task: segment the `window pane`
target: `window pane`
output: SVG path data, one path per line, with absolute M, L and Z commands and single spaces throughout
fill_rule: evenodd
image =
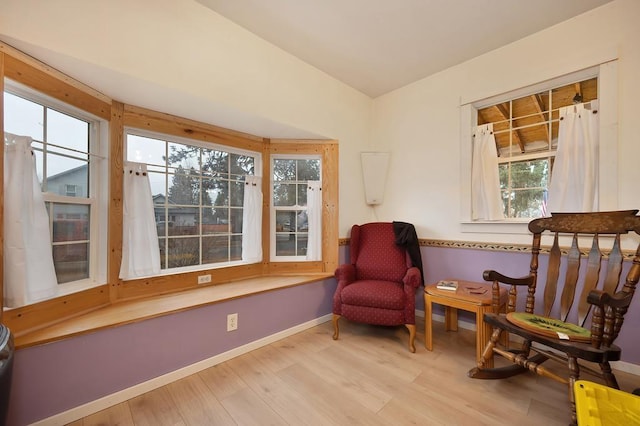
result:
M 194 265 L 198 265 L 200 263 L 199 248 L 199 238 L 170 238 L 168 241 L 168 268 L 181 267 Z
M 208 206 L 206 207 L 202 207 L 201 210 L 201 221 L 203 228 L 202 230 L 204 234 L 205 232 L 205 225 L 208 226 L 215 224 L 214 213 L 214 211 L 212 207 Z
M 230 195 L 230 206 L 237 207 L 242 207 L 244 200 L 244 188 L 245 184 L 242 182 L 233 181 L 229 183 Z
M 216 177 L 222 176 L 226 176 L 229 171 L 229 153 L 216 150 L 203 149 L 202 154 L 203 170 L 211 174 Z
M 307 212 L 305 211 L 300 211 L 296 216 L 296 232 L 307 232 L 308 230 L 308 219 Z
M 168 159 L 168 167 L 178 169 L 184 169 L 188 170 L 192 169 L 198 171 L 200 170 L 200 148 L 193 146 L 169 142 L 168 145 L 169 158 Z
M 5 131 L 13 134 L 29 136 L 36 140 L 43 141 L 44 125 L 44 107 L 38 104 L 6 92 L 4 94 L 4 121 Z
M 150 184 L 154 202 L 154 204 L 164 204 L 166 200 L 166 174 L 162 173 L 155 172 L 149 171 L 148 176 Z
M 511 163 L 511 184 L 512 188 L 530 188 L 534 187 L 541 188 L 546 188 L 549 174 L 549 163 L 548 159 L 539 159 L 541 160 L 536 160 Z
M 54 154 L 46 154 L 47 164 L 47 172 L 48 176 L 46 180 L 46 192 L 60 195 L 86 198 L 90 196 L 89 191 L 89 183 L 88 162 L 81 160 L 77 160 Z
M 280 234 L 276 234 L 276 256 L 294 256 L 296 252 L 295 251 L 295 234 L 285 234 L 287 235 Z
M 230 258 L 231 261 L 237 261 L 242 260 L 242 237 L 239 235 L 231 235 Z
M 229 235 L 224 235 L 222 236 L 202 237 L 203 253 L 203 263 L 216 263 L 229 261 Z
M 543 122 L 548 120 L 548 115 L 549 95 L 547 90 L 536 94 L 528 95 L 522 98 L 516 99 L 512 101 L 512 109 L 513 127 L 519 127 L 537 123 Z
M 128 134 L 127 137 L 127 160 L 135 162 L 145 163 L 149 165 L 153 165 L 160 166 L 164 168 L 165 164 L 166 150 L 166 145 L 165 141 L 152 138 Z
M 56 245 L 53 246 L 53 252 L 54 266 L 59 284 L 89 278 L 89 242 L 84 243 L 79 243 Z
M 597 77 L 580 82 L 574 83 L 553 89 L 552 92 L 552 108 L 556 109 L 582 102 L 588 102 L 597 98 Z
M 167 265 L 167 259 L 166 255 L 167 253 L 167 238 L 159 238 L 159 245 L 160 257 L 161 269 L 166 269 Z
M 216 207 L 213 212 L 213 222 L 217 224 L 225 225 L 229 225 L 229 208 L 225 207 Z
M 305 184 L 298 184 L 297 187 L 298 194 L 297 195 L 297 202 L 296 204 L 300 206 L 306 206 L 307 204 L 307 196 L 308 184 L 304 183 Z
M 316 180 L 320 179 L 320 160 L 312 160 L 306 159 L 304 160 L 297 160 L 298 172 L 297 180 L 301 181 Z
M 208 184 L 211 188 L 213 204 L 215 206 L 229 206 L 229 184 L 228 180 L 214 179 L 208 182 Z
M 203 221 L 202 228 L 202 235 L 221 234 L 226 234 L 230 233 L 230 225 L 226 218 L 227 214 L 220 214 L 213 217 L 210 222 Z M 228 211 L 225 208 L 225 213 Z M 222 220 L 221 217 L 226 217 Z
M 56 203 L 48 208 L 53 210 L 52 214 L 53 218 L 52 223 L 53 242 L 84 241 L 89 240 L 89 205 L 59 204 Z
M 274 206 L 294 206 L 296 203 L 296 195 L 297 185 L 293 184 L 274 184 Z
M 273 165 L 274 163 L 273 177 L 274 181 L 278 181 L 295 180 L 296 176 L 296 167 L 295 160 L 285 160 L 275 159 Z
M 181 205 L 200 205 L 200 180 L 198 175 L 193 169 L 187 170 L 179 167 L 174 175 L 169 175 L 168 200 L 170 204 Z
M 243 218 L 243 210 L 238 208 L 231 208 L 230 211 L 231 218 L 230 220 L 231 228 L 231 232 L 235 234 L 242 234 Z
M 508 130 L 510 127 L 510 119 L 511 115 L 510 110 L 510 102 L 509 101 L 484 108 L 478 110 L 478 125 L 489 123 L 494 123 L 494 132 L 504 130 Z
M 230 173 L 234 175 L 241 176 L 248 175 L 246 174 L 253 175 L 254 173 L 254 160 L 252 157 L 241 155 L 235 154 L 231 154 L 230 158 L 231 162 L 231 168 Z
M 499 164 L 499 171 L 500 189 L 503 190 L 507 188 L 509 188 L 509 163 L 501 163 L 503 164 Z
M 175 235 L 173 230 L 174 222 L 170 220 L 167 220 L 166 216 L 163 214 L 165 210 L 163 209 L 159 215 L 156 208 L 156 221 L 157 235 L 160 237 L 164 237 L 168 235 Z
M 200 224 L 199 209 L 196 207 L 168 207 L 169 222 L 168 235 L 170 236 L 185 235 L 198 235 L 200 231 Z
M 63 146 L 70 149 L 86 153 L 89 152 L 89 123 L 51 109 L 47 109 L 47 143 Z M 55 147 L 50 146 L 48 151 L 62 153 L 68 155 L 78 156 L 87 159 L 86 155 L 83 156 L 76 152 Z
M 307 243 L 308 241 L 307 234 L 298 234 L 296 239 L 297 241 L 296 255 L 299 256 L 306 256 L 307 250 Z
M 542 208 L 544 190 L 540 189 L 528 189 L 524 190 L 513 191 L 510 196 L 510 217 L 519 218 L 532 218 L 541 217 L 543 209 Z

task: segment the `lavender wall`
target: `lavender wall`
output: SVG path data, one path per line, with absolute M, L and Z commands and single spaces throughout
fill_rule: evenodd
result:
M 16 351 L 8 421 L 8 425 L 25 425 L 70 409 L 194 363 L 330 313 L 335 285 L 334 279 L 263 293 L 97 332 L 53 343 Z M 239 314 L 239 330 L 226 333 L 226 314 L 235 312 Z
M 451 248 L 429 247 L 422 247 L 423 262 L 425 266 L 425 279 L 427 283 L 432 283 L 445 278 L 456 278 L 461 280 L 478 281 L 482 282 L 482 272 L 487 269 L 494 269 L 506 275 L 516 277 L 528 275 L 531 253 L 521 253 Z M 637 342 L 637 329 L 640 325 L 640 291 L 638 291 L 626 316 L 624 326 L 621 333 L 615 343 L 622 348 L 622 361 L 634 364 L 640 365 L 640 346 Z M 536 293 L 540 297 L 536 302 L 536 307 L 543 307 L 542 297 L 547 268 L 548 257 L 541 254 L 539 268 L 539 287 Z M 474 316 L 460 312 L 460 320 L 474 322 Z M 630 266 L 631 262 L 625 262 L 622 273 L 624 277 Z M 424 309 L 423 297 L 419 294 L 418 309 Z M 433 311 L 443 314 L 443 310 L 436 306 Z M 586 270 L 586 266 L 582 265 L 581 271 Z M 604 265 L 601 274 L 605 273 Z
M 53 343 L 20 350 L 15 353 L 14 373 L 8 425 L 25 425 L 67 410 L 235 348 L 330 313 L 332 304 L 331 300 L 336 284 L 334 278 L 319 282 L 255 295 L 97 332 Z M 422 247 L 426 283 L 432 283 L 444 278 L 453 278 L 481 282 L 484 269 L 495 269 L 507 275 L 522 276 L 528 273 L 530 254 L 522 253 L 435 247 Z M 640 365 L 640 345 L 636 344 L 635 330 L 640 323 L 640 296 L 636 296 L 625 320 L 625 326 L 617 342 L 623 349 L 622 361 Z M 232 333 L 226 332 L 226 314 L 239 312 L 239 330 Z M 348 259 L 348 248 L 343 246 L 339 253 L 340 264 Z M 423 296 L 420 291 L 416 296 L 416 308 L 424 310 Z M 474 322 L 473 316 L 460 312 L 460 320 Z M 540 272 L 542 277 L 546 272 L 546 258 L 542 256 Z M 434 311 L 442 313 L 440 307 L 436 306 Z
M 484 282 L 482 276 L 484 270 L 491 269 L 497 270 L 505 275 L 516 277 L 528 275 L 531 257 L 530 253 L 506 252 L 459 248 L 421 247 L 426 283 L 434 283 L 442 279 L 448 278 L 472 281 Z M 639 289 L 625 318 L 624 328 L 615 343 L 623 349 L 621 360 L 632 364 L 640 365 L 640 346 L 637 342 L 637 328 L 640 324 L 640 289 Z M 541 254 L 539 264 L 539 300 L 536 300 L 536 307 L 543 307 L 542 297 L 547 268 L 548 257 Z M 475 323 L 475 314 L 459 311 L 459 320 Z M 420 291 L 416 296 L 416 308 L 424 311 L 424 300 L 423 295 Z M 341 263 L 348 259 L 349 248 L 342 246 L 340 252 Z M 434 312 L 443 316 L 444 310 L 440 305 L 434 305 Z M 625 262 L 622 273 L 624 277 L 630 266 L 631 262 Z M 575 319 L 576 314 L 572 312 L 569 319 Z M 606 268 L 603 264 L 602 275 L 606 273 Z M 586 269 L 583 259 L 582 272 Z M 518 308 L 524 309 L 524 305 Z

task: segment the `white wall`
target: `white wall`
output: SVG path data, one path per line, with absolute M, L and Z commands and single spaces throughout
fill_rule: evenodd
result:
M 248 32 L 193 0 L 113 0 L 105 1 L 63 0 L 48 2 L 33 0 L 3 0 L 0 4 L 0 40 L 28 53 L 117 100 L 267 137 L 311 138 L 316 137 L 338 139 L 340 144 L 340 235 L 346 235 L 351 225 L 367 215 L 358 155 L 369 144 L 372 100 L 366 96 Z
M 640 208 L 640 192 L 637 187 L 640 176 L 640 169 L 637 165 L 640 153 L 640 141 L 637 126 L 640 109 L 640 86 L 636 83 L 640 72 L 640 0 L 618 0 L 526 38 L 409 85 L 374 100 L 373 143 L 392 152 L 387 189 L 384 204 L 378 207 L 378 217 L 385 219 L 402 219 L 416 224 L 420 238 L 428 238 L 496 242 L 529 242 L 531 237 L 523 235 L 504 235 L 462 232 L 460 222 L 461 158 L 460 137 L 462 129 L 460 121 L 460 105 L 503 93 L 595 65 L 611 56 L 617 56 L 619 77 L 618 169 L 609 172 L 618 175 L 618 208 Z
M 3 0 L 0 4 L 0 39 L 22 50 L 121 101 L 268 137 L 326 137 L 340 140 L 340 236 L 346 236 L 352 224 L 375 219 L 408 221 L 417 225 L 419 237 L 482 241 L 518 241 L 529 238 L 519 235 L 471 234 L 460 231 L 460 104 L 499 94 L 596 64 L 611 53 L 619 57 L 619 208 L 634 208 L 640 206 L 635 186 L 640 170 L 635 164 L 640 146 L 633 124 L 639 111 L 640 87 L 635 81 L 640 72 L 640 27 L 636 22 L 640 14 L 639 0 L 618 0 L 529 37 L 382 96 L 374 101 L 248 32 L 192 0 L 113 0 L 109 1 L 59 0 L 53 3 L 34 0 Z M 374 149 L 392 152 L 384 202 L 374 210 L 365 205 L 359 152 Z

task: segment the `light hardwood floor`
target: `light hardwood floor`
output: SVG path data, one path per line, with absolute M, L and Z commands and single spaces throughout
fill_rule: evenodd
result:
M 566 425 L 569 421 L 567 391 L 565 386 L 548 379 L 529 374 L 504 380 L 487 381 L 467 378 L 466 372 L 475 365 L 475 335 L 472 331 L 444 332 L 442 323 L 434 323 L 434 351 L 430 352 L 424 349 L 422 320 L 418 321 L 417 353 L 412 354 L 407 350 L 408 332 L 404 327 L 390 328 L 357 324 L 342 320 L 340 339 L 333 342 L 331 322 L 326 323 L 276 342 L 72 423 L 72 426 L 106 425 L 414 425 Z M 623 390 L 629 391 L 640 386 L 640 377 L 620 372 L 617 376 Z M 584 375 L 584 379 L 602 382 L 597 379 Z

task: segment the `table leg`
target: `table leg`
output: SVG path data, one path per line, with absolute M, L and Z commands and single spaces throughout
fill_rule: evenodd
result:
M 458 331 L 458 313 L 456 308 L 448 307 L 450 306 L 445 306 L 445 331 Z
M 432 350 L 432 305 L 431 298 L 426 292 L 424 297 L 425 307 L 425 348 L 430 351 Z

